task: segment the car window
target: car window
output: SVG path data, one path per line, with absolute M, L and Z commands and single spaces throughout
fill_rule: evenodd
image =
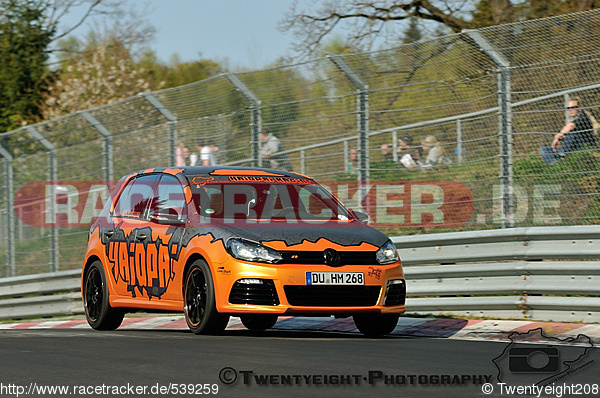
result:
M 149 175 L 144 175 L 131 180 L 124 189 L 117 202 L 114 211 L 114 216 L 148 219 L 148 210 L 149 204 L 154 196 L 154 189 L 160 175 L 156 174 L 151 174 Z
M 157 187 L 155 194 L 150 206 L 149 213 L 150 217 L 165 221 L 179 221 L 185 214 L 185 209 L 186 205 L 184 192 L 180 183 L 176 177 L 169 175 L 162 175 Z
M 131 189 L 133 185 L 133 180 L 130 180 L 128 184 L 122 189 L 121 193 L 117 199 L 118 199 L 113 210 L 113 214 L 116 216 L 121 216 L 123 207 L 125 204 L 129 195 Z
M 345 208 L 336 202 L 330 194 L 318 185 L 268 184 L 250 183 L 248 184 L 208 184 L 192 188 L 199 212 L 202 216 L 219 219 L 242 218 L 269 220 L 295 220 L 312 221 L 316 220 L 323 221 L 329 220 L 333 221 L 348 220 L 350 216 Z
M 299 207 L 307 214 L 313 217 L 328 219 L 334 218 L 334 214 L 339 219 L 343 219 L 339 216 L 344 216 L 347 220 L 347 215 L 340 207 L 336 208 L 330 198 L 326 196 L 323 190 L 313 186 L 294 186 L 293 189 L 295 189 L 300 202 Z

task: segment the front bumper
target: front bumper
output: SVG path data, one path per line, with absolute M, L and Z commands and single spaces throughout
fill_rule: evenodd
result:
M 405 312 L 405 281 L 400 262 L 387 265 L 347 265 L 336 268 L 324 265 L 286 264 L 263 264 L 244 262 L 231 258 L 223 264 L 213 264 L 215 287 L 216 307 L 219 312 L 231 314 L 266 313 L 282 315 L 351 315 L 355 313 L 366 313 L 399 314 Z M 362 272 L 364 276 L 364 285 L 306 285 L 306 272 Z M 254 283 L 246 284 L 238 281 L 249 278 Z

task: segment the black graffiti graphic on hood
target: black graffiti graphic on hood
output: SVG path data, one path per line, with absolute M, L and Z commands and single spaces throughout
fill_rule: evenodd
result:
M 379 247 L 386 243 L 389 239 L 384 233 L 372 228 L 344 228 L 339 226 L 331 227 L 322 227 L 311 229 L 304 227 L 292 228 L 294 227 L 278 228 L 240 228 L 233 226 L 227 226 L 219 229 L 213 228 L 212 229 L 216 236 L 221 237 L 226 241 L 228 237 L 239 237 L 263 243 L 275 241 L 283 241 L 288 246 L 299 245 L 305 243 L 315 243 L 320 240 L 324 239 L 334 244 L 347 247 L 354 247 L 362 245 L 364 243 Z

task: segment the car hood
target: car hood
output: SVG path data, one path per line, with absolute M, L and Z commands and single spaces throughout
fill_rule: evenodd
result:
M 340 250 L 346 248 L 356 250 L 373 251 L 378 249 L 389 239 L 386 235 L 375 229 L 358 222 L 353 222 L 345 225 L 334 224 L 311 227 L 304 226 L 300 227 L 287 226 L 283 227 L 262 227 L 246 228 L 231 226 L 224 226 L 219 228 L 223 234 L 222 238 L 242 238 L 258 242 L 278 250 L 290 248 L 309 251 L 316 250 L 323 250 L 328 247 Z

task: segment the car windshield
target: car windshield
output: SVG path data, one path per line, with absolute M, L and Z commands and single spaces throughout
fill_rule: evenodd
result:
M 211 183 L 193 188 L 194 198 L 200 215 L 214 219 L 242 219 L 266 222 L 272 221 L 339 222 L 346 222 L 352 219 L 347 209 L 336 200 L 332 195 L 319 185 L 313 183 L 309 184 L 273 183 L 246 183 L 242 184 L 222 183 Z

